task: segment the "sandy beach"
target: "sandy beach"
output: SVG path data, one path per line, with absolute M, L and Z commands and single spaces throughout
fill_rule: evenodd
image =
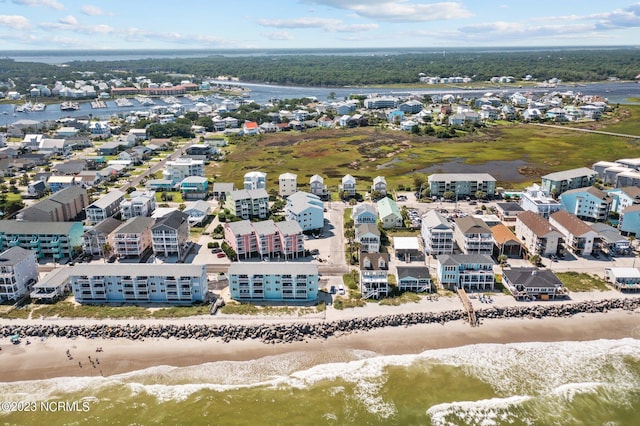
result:
M 108 376 L 160 365 L 187 366 L 223 360 L 248 360 L 295 351 L 329 351 L 333 348 L 366 350 L 385 355 L 418 353 L 431 349 L 449 348 L 478 343 L 515 343 L 531 341 L 551 342 L 556 341 L 578 341 L 602 339 L 640 338 L 640 312 L 611 311 L 605 314 L 580 314 L 570 318 L 519 319 L 485 319 L 479 327 L 473 328 L 463 321 L 455 321 L 443 325 L 434 324 L 378 329 L 366 332 L 356 332 L 341 336 L 295 343 L 270 345 L 254 340 L 223 342 L 216 339 L 203 340 L 149 339 L 138 341 L 119 339 L 68 339 L 64 338 L 30 339 L 30 344 L 11 345 L 8 341 L 1 345 L 0 358 L 3 367 L 0 373 L 0 382 L 24 381 L 69 376 Z

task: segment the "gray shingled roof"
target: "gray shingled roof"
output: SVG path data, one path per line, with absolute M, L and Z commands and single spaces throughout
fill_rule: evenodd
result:
M 0 266 L 12 266 L 22 261 L 32 252 L 23 248 L 16 246 L 14 246 L 0 253 Z
M 397 266 L 397 274 L 400 279 L 409 277 L 420 278 L 430 278 L 429 268 L 426 266 Z
M 150 228 L 154 224 L 155 220 L 154 218 L 138 216 L 130 219 L 119 227 L 114 231 L 117 234 L 122 234 L 126 233 L 139 234 Z
M 107 235 L 116 229 L 122 224 L 122 222 L 112 217 L 109 217 L 95 225 L 89 232 L 93 231 L 102 233 Z
M 532 267 L 522 267 L 520 268 L 516 268 L 504 269 L 503 273 L 504 275 L 512 285 L 521 285 L 528 288 L 537 287 L 562 287 L 562 283 L 552 271 L 548 269 L 540 269 Z
M 102 209 L 106 208 L 119 199 L 124 197 L 125 193 L 122 191 L 116 189 L 112 189 L 111 191 L 99 199 L 89 205 L 87 208 L 97 208 Z
M 152 227 L 152 232 L 161 228 L 168 228 L 172 230 L 179 229 L 180 225 L 188 220 L 189 215 L 185 213 L 178 210 L 175 210 L 157 219 L 155 223 Z

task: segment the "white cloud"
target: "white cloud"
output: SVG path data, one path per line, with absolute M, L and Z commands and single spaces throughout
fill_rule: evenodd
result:
M 30 24 L 27 18 L 19 15 L 0 15 L 0 26 L 4 26 L 15 29 L 22 30 L 30 28 Z
M 294 40 L 294 38 L 289 32 L 285 31 L 279 31 L 277 32 L 265 33 L 261 34 L 266 38 L 270 40 L 281 41 L 289 41 Z
M 63 10 L 65 6 L 55 0 L 13 0 L 14 4 L 24 5 L 32 7 L 39 7 L 37 6 L 47 7 L 58 10 Z
M 112 13 L 104 11 L 103 9 L 97 6 L 91 5 L 85 5 L 81 7 L 82 14 L 83 13 L 89 16 L 109 16 L 113 15 Z
M 417 3 L 411 0 L 355 0 L 350 2 L 341 0 L 307 0 L 305 2 L 319 4 L 355 12 L 359 17 L 372 19 L 381 21 L 398 22 L 422 22 L 443 20 L 462 19 L 470 17 L 474 15 L 460 2 L 443 2 L 427 4 L 423 3 Z
M 60 18 L 58 21 L 59 23 L 67 25 L 74 26 L 78 24 L 78 23 L 77 19 L 73 16 L 72 15 L 68 15 L 67 17 Z
M 378 24 L 345 24 L 339 19 L 308 17 L 304 17 L 288 20 L 270 20 L 262 19 L 257 21 L 258 24 L 268 27 L 294 29 L 317 28 L 330 32 L 358 32 L 367 31 L 378 28 Z

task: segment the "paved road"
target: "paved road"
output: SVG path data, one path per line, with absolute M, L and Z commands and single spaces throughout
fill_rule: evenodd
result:
M 634 135 L 618 133 L 602 131 L 587 129 L 571 127 L 558 125 L 545 124 L 541 123 L 531 123 L 537 126 L 555 128 L 559 129 L 576 131 L 590 133 L 600 134 L 619 137 L 629 138 L 636 139 L 640 139 L 640 135 Z

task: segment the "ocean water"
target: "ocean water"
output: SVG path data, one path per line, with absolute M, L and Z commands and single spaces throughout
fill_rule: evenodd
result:
M 0 414 L 1 424 L 118 424 L 314 425 L 637 425 L 640 419 L 640 340 L 628 339 L 549 343 L 484 344 L 405 355 L 383 356 L 365 351 L 295 352 L 243 362 L 223 361 L 181 368 L 161 366 L 110 377 L 61 378 L 0 384 L 1 399 L 17 401 L 80 401 L 77 411 L 44 412 L 40 407 L 34 412 Z

